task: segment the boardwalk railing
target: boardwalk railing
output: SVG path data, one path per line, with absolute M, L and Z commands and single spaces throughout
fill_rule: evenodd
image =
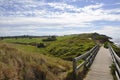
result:
M 115 69 L 115 74 L 117 78 L 117 80 L 120 80 L 120 59 L 113 49 L 109 43 L 109 49 L 112 56 L 113 62 L 115 64 L 116 70 Z
M 87 70 L 89 68 L 93 61 L 99 49 L 99 45 L 94 46 L 91 50 L 90 50 L 84 54 L 77 57 L 73 59 L 73 74 L 74 80 L 76 80 L 77 73 L 78 69 L 81 69 L 79 68 L 83 67 L 83 72 Z M 83 62 L 77 66 L 78 61 L 81 61 L 79 60 L 83 60 Z

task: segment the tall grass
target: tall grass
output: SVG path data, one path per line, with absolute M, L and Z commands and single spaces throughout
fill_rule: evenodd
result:
M 3 43 L 1 44 L 0 45 L 0 79 L 3 80 L 62 80 L 67 76 L 61 76 L 61 74 L 66 73 L 67 75 L 67 70 L 68 72 L 71 68 L 71 62 L 65 61 L 58 58 L 47 56 L 41 54 L 31 53 L 27 53 L 26 51 L 22 51 L 14 47 L 13 44 L 7 44 Z

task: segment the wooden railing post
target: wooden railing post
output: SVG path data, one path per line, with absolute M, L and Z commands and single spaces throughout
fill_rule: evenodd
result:
M 76 80 L 76 67 L 77 67 L 76 63 L 76 59 L 73 59 L 73 76 L 74 80 Z
M 87 67 L 85 63 L 83 70 L 83 74 L 85 75 L 87 71 L 88 68 Z

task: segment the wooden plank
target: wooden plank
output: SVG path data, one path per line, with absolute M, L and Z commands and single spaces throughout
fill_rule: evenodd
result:
M 106 49 L 103 47 L 101 47 L 95 58 L 95 59 L 92 64 L 90 68 L 90 70 L 86 76 L 87 77 L 83 80 L 113 80 L 110 70 L 109 65 L 110 67 L 112 63 L 110 54 L 108 49 Z

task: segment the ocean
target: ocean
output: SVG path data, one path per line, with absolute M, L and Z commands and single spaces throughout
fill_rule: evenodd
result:
M 115 39 L 111 40 L 111 41 L 115 43 L 116 46 L 120 47 L 120 38 Z

